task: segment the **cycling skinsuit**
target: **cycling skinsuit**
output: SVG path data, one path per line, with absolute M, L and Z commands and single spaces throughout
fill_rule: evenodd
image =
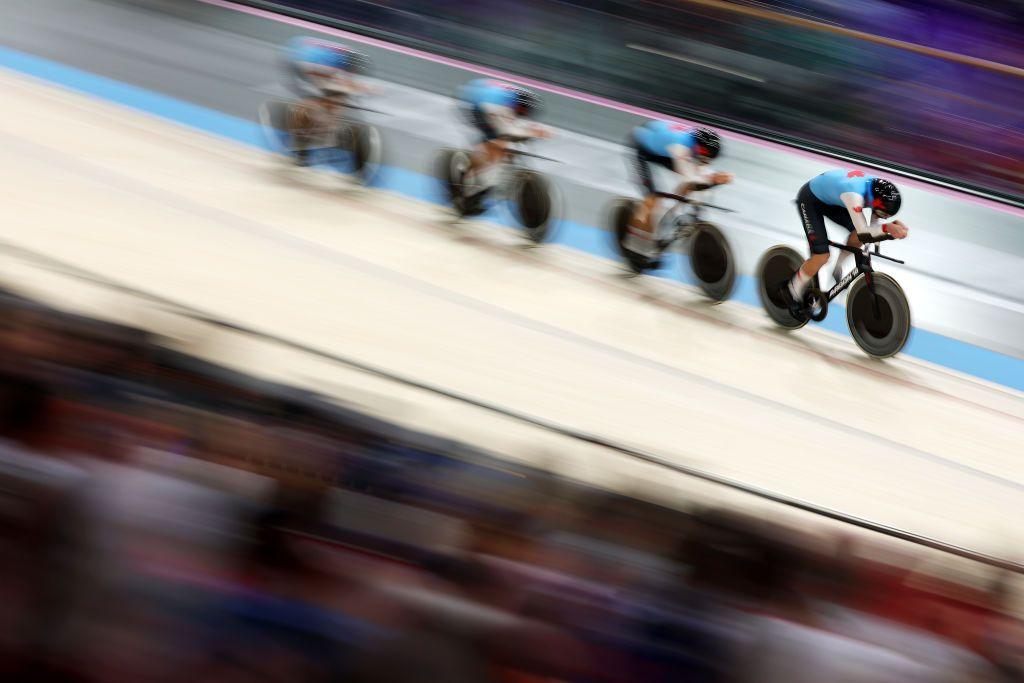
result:
M 634 128 L 630 142 L 636 151 L 636 170 L 643 186 L 649 192 L 655 192 L 652 165 L 661 166 L 676 173 L 675 163 L 670 152 L 672 146 L 679 145 L 692 150 L 695 140 L 692 129 L 684 125 L 666 121 L 651 121 L 642 126 Z
M 801 188 L 796 199 L 798 210 L 812 254 L 823 254 L 829 251 L 828 238 L 824 221 L 826 217 L 851 232 L 855 229 L 849 210 L 840 197 L 845 193 L 854 193 L 860 195 L 864 201 L 863 206 L 871 206 L 872 199 L 871 184 L 874 178 L 861 171 L 832 170 L 821 174 L 812 179 Z
M 493 79 L 476 79 L 461 87 L 459 95 L 460 99 L 468 106 L 467 115 L 470 124 L 480 131 L 483 143 L 502 138 L 507 138 L 510 136 L 500 134 L 491 122 L 488 114 L 496 110 L 507 109 L 509 113 L 513 112 L 516 104 L 516 91 L 513 86 Z

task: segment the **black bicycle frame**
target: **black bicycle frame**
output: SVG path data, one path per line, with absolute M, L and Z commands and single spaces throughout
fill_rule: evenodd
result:
M 522 149 L 510 147 L 505 150 L 506 156 L 513 157 L 519 156 L 520 157 L 529 158 L 556 163 L 561 163 L 559 160 Z
M 691 199 L 682 195 L 666 192 L 655 191 L 652 194 L 659 197 L 674 200 L 680 203 L 694 205 L 700 208 L 708 208 L 730 213 L 736 212 L 731 209 L 700 201 Z
M 660 233 L 662 225 L 679 205 L 689 205 L 695 208 L 690 217 L 690 225 L 701 220 L 701 211 L 706 208 L 713 209 L 728 213 L 734 213 L 734 210 L 696 200 L 680 195 L 667 192 L 656 191 L 651 194 L 659 197 L 676 201 L 678 204 L 668 209 L 659 221 L 655 229 L 655 234 Z M 661 241 L 659 248 L 659 253 L 663 253 L 674 243 L 679 240 L 682 233 L 678 228 L 670 237 Z
M 860 249 L 829 241 L 830 245 L 853 254 L 855 259 L 855 268 L 853 269 L 830 289 L 825 296 L 827 301 L 832 301 L 843 291 L 862 273 L 866 276 L 869 290 L 874 295 L 873 282 L 871 276 L 873 269 L 870 262 L 870 254 L 866 254 Z
M 820 317 L 812 316 L 813 319 L 819 322 L 824 319 L 827 309 L 827 304 L 833 300 L 856 280 L 862 273 L 865 277 L 868 289 L 871 296 L 876 316 L 880 316 L 880 309 L 874 286 L 873 269 L 871 263 L 872 255 L 901 264 L 905 261 L 881 254 L 878 242 L 874 244 L 873 254 L 870 250 L 854 247 L 829 240 L 828 245 L 853 254 L 855 261 L 855 267 L 830 289 L 827 293 L 823 293 L 822 310 Z M 817 273 L 815 277 L 818 292 L 821 292 Z

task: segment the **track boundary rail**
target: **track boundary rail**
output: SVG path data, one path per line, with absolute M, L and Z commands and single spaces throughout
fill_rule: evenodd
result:
M 1014 66 L 906 41 L 885 37 L 809 19 L 796 17 L 780 12 L 726 2 L 719 0 L 675 0 L 680 5 L 687 4 L 710 8 L 729 13 L 744 15 L 808 29 L 835 34 L 907 51 L 1019 78 L 1024 78 L 1024 68 Z
M 336 353 L 324 350 L 271 333 L 228 321 L 193 306 L 114 280 L 41 253 L 0 240 L 0 250 L 45 269 L 158 304 L 187 318 L 266 341 L 345 366 L 360 372 L 465 404 L 578 441 L 590 444 L 669 471 L 838 522 L 1024 576 L 1024 564 L 990 555 L 821 506 L 676 462 L 655 453 L 639 449 L 532 415 L 498 405 L 430 383 L 418 380 Z

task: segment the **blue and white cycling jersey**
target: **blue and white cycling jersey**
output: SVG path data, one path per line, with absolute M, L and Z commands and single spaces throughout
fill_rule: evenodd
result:
M 673 147 L 679 146 L 691 151 L 696 143 L 692 128 L 673 122 L 657 120 L 648 122 L 644 125 L 635 129 L 634 137 L 640 147 L 653 156 L 657 156 L 674 158 L 679 155 L 673 153 Z
M 871 206 L 873 198 L 871 191 L 871 185 L 874 177 L 857 170 L 846 171 L 838 169 L 822 173 L 809 181 L 810 188 L 815 197 L 826 204 L 837 206 L 847 206 L 847 202 L 842 199 L 842 195 L 852 193 L 861 197 L 862 201 L 861 206 Z
M 506 83 L 491 79 L 475 79 L 462 87 L 459 92 L 459 98 L 472 107 L 477 108 L 486 108 L 485 105 L 507 108 L 513 110 L 516 103 L 516 88 Z
M 348 94 L 353 90 L 353 84 L 349 72 L 358 58 L 358 53 L 349 50 L 343 46 L 308 37 L 296 37 L 285 45 L 286 69 L 289 87 L 300 97 L 328 97 Z
M 872 213 L 870 222 L 863 216 L 863 208 L 872 206 L 874 197 L 871 188 L 874 177 L 862 171 L 837 169 L 825 172 L 810 180 L 807 185 L 814 196 L 826 205 L 845 207 L 849 212 L 855 232 L 879 235 L 885 232 L 885 224 L 877 214 Z
M 670 121 L 654 120 L 633 129 L 633 140 L 641 157 L 640 164 L 641 177 L 647 187 L 654 179 L 647 167 L 651 164 L 664 166 L 690 183 L 709 184 L 712 172 L 710 167 L 699 163 L 695 151 L 697 144 L 694 128 Z
M 460 88 L 458 98 L 467 106 L 469 117 L 474 125 L 484 134 L 484 139 L 489 140 L 497 137 L 524 138 L 533 137 L 535 133 L 530 123 L 517 113 L 517 87 L 494 79 L 474 79 Z
M 297 37 L 287 43 L 286 50 L 289 60 L 300 67 L 304 66 L 323 67 L 328 69 L 345 70 L 350 66 L 349 51 L 342 46 L 307 37 Z

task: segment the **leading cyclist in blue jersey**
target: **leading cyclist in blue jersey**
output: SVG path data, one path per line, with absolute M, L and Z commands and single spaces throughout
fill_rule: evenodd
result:
M 539 114 L 542 104 L 540 98 L 532 91 L 524 87 L 492 79 L 476 79 L 461 87 L 458 94 L 469 122 L 479 132 L 479 139 L 474 149 L 469 168 L 465 170 L 462 178 L 463 198 L 467 200 L 488 191 L 497 183 L 502 161 L 506 158 L 510 143 L 537 138 L 546 138 L 551 136 L 549 128 L 530 120 Z
M 311 136 L 303 133 L 330 125 L 330 119 L 340 114 L 349 96 L 353 94 L 373 92 L 375 88 L 357 80 L 356 76 L 368 72 L 369 60 L 364 54 L 339 44 L 311 37 L 295 37 L 285 45 L 285 67 L 288 87 L 300 98 L 300 102 L 311 106 L 292 108 L 292 120 L 288 122 L 296 149 L 296 158 L 301 164 L 306 156 L 305 142 Z
M 728 173 L 711 171 L 707 165 L 720 154 L 722 145 L 718 135 L 710 130 L 667 121 L 655 120 L 634 129 L 631 136 L 631 143 L 635 151 L 636 172 L 647 194 L 632 218 L 624 245 L 629 250 L 648 258 L 654 258 L 658 250 L 652 215 L 659 200 L 655 179 L 655 167 L 663 167 L 681 178 L 674 193 L 683 196 L 693 192 L 732 182 L 733 176 Z
M 794 315 L 799 318 L 803 316 L 803 297 L 811 280 L 829 258 L 829 247 L 824 218 L 828 218 L 851 232 L 846 243 L 852 247 L 861 247 L 861 234 L 869 241 L 884 239 L 902 239 L 908 236 L 908 227 L 898 220 L 887 221 L 901 209 L 902 198 L 898 189 L 891 181 L 857 170 L 832 170 L 821 174 L 804 185 L 798 193 L 796 203 L 810 248 L 811 255 L 780 292 Z M 836 282 L 841 278 L 843 262 L 851 255 L 845 251 L 840 254 L 833 272 L 833 277 Z M 862 212 L 870 208 L 871 218 L 869 223 Z

